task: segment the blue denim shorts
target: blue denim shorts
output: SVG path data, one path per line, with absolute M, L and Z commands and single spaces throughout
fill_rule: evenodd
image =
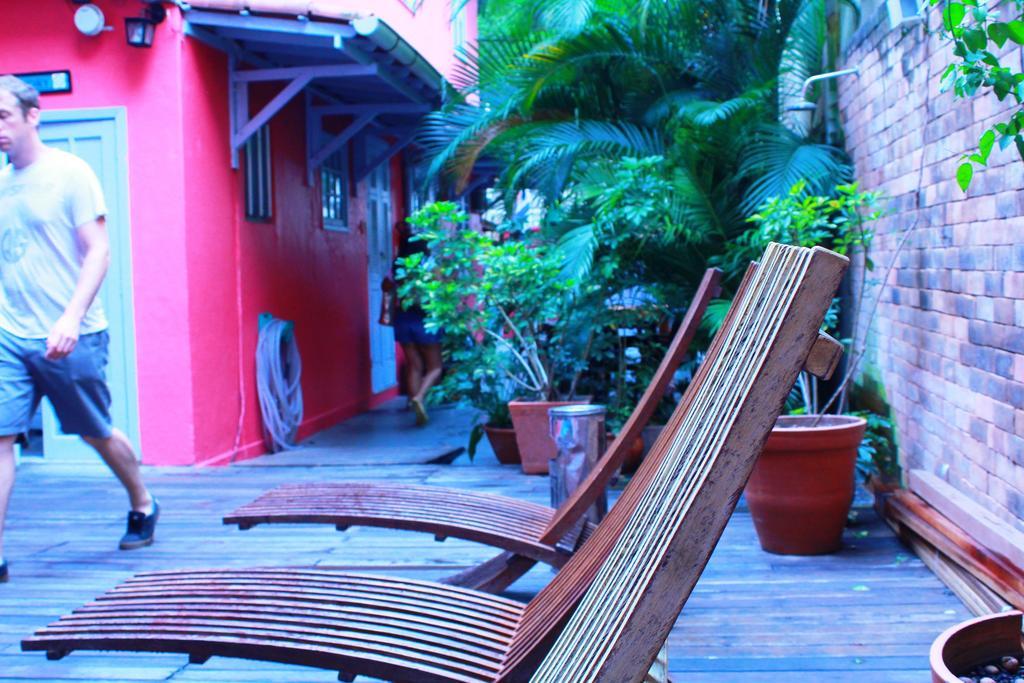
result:
M 427 345 L 440 343 L 443 335 L 441 332 L 431 333 L 426 331 L 424 325 L 424 316 L 419 313 L 407 311 L 399 311 L 395 314 L 394 325 L 394 332 L 395 340 L 399 343 L 411 343 Z
M 64 433 L 105 439 L 111 435 L 110 396 L 105 373 L 108 360 L 109 334 L 105 331 L 82 335 L 73 351 L 63 359 L 52 361 L 45 358 L 46 340 L 21 338 L 0 329 L 0 435 L 8 436 L 25 434 L 42 397 L 47 397 L 52 404 Z

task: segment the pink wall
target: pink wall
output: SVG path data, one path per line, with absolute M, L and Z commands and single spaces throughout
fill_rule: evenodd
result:
M 305 417 L 299 436 L 304 436 L 367 409 L 395 392 L 373 397 L 370 386 L 368 330 L 370 324 L 367 299 L 366 182 L 360 183 L 349 200 L 349 233 L 326 231 L 322 228 L 318 178 L 311 189 L 306 183 L 304 118 L 301 99 L 296 99 L 271 121 L 274 218 L 269 222 L 247 222 L 243 216 L 244 177 L 230 168 L 227 137 L 226 64 L 222 53 L 190 41 L 185 51 L 186 82 L 186 139 L 190 140 L 187 179 L 189 286 L 193 293 L 189 309 L 193 332 L 192 374 L 195 387 L 196 461 L 205 464 L 221 464 L 263 453 L 255 380 L 255 355 L 258 315 L 265 311 L 294 322 L 304 370 L 302 383 Z M 239 416 L 239 348 L 241 355 L 245 413 L 239 447 L 234 448 Z M 251 110 L 256 111 L 277 92 L 273 86 L 253 94 Z M 402 217 L 400 184 L 392 193 L 396 217 Z M 400 166 L 395 159 L 394 178 L 400 178 Z
M 304 436 L 371 407 L 396 392 L 371 395 L 368 341 L 366 218 L 366 182 L 360 183 L 350 201 L 350 233 L 322 230 L 318 186 L 306 186 L 304 117 L 300 100 L 294 101 L 271 122 L 274 175 L 274 220 L 254 224 L 243 220 L 243 175 L 230 168 L 226 55 L 183 35 L 181 14 L 171 7 L 150 50 L 128 48 L 123 35 L 123 16 L 139 14 L 140 4 L 123 0 L 99 2 L 114 30 L 89 39 L 73 29 L 73 4 L 19 1 L 5 6 L 5 21 L 0 24 L 0 73 L 71 69 L 75 93 L 44 97 L 44 108 L 126 107 L 141 446 L 144 462 L 156 464 L 219 464 L 263 453 L 255 385 L 255 352 L 258 314 L 265 311 L 294 322 L 303 362 Z M 379 8 L 381 16 L 443 70 L 451 51 L 448 5 L 428 0 L 416 18 L 397 1 Z M 401 163 L 392 159 L 394 221 L 404 220 Z M 253 110 L 274 93 L 274 89 L 254 93 Z M 470 36 L 475 36 L 475 1 L 470 8 Z M 442 19 L 448 42 L 434 40 Z
M 192 378 L 181 370 L 190 363 L 190 329 L 186 298 L 185 209 L 180 199 L 184 193 L 181 114 L 180 28 L 175 18 L 161 26 L 154 47 L 148 51 L 127 47 L 123 32 L 123 16 L 140 13 L 138 2 L 104 2 L 100 3 L 113 30 L 92 38 L 81 35 L 73 26 L 74 5 L 67 2 L 10 1 L 4 3 L 4 19 L 0 24 L 0 73 L 71 69 L 74 93 L 43 96 L 43 109 L 69 109 L 91 107 L 126 107 L 128 155 L 137 354 L 141 449 L 145 462 L 191 463 L 193 447 Z
M 419 9 L 414 14 L 402 0 L 377 0 L 377 2 L 368 2 L 369 10 L 385 22 L 408 42 L 443 75 L 450 76 L 455 62 L 454 48 L 451 27 L 452 0 L 424 0 Z M 467 37 L 469 43 L 475 44 L 477 36 L 477 0 L 469 0 L 464 11 L 467 13 Z

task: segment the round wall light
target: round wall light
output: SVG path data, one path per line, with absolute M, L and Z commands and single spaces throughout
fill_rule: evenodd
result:
M 84 4 L 75 11 L 74 18 L 75 27 L 83 34 L 87 36 L 96 36 L 105 30 L 105 18 L 101 9 L 95 5 L 91 4 Z

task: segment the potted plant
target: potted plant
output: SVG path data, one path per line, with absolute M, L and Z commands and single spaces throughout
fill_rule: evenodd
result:
M 470 460 L 475 457 L 477 447 L 482 438 L 486 437 L 499 463 L 504 464 L 521 464 L 520 454 L 507 404 L 514 394 L 512 384 L 507 378 L 503 365 L 507 360 L 492 346 L 464 343 L 451 345 L 448 359 L 450 368 L 438 389 L 444 396 L 475 408 L 479 411 L 470 433 L 468 449 Z
M 853 368 L 847 361 L 845 375 L 837 378 L 829 391 L 811 374 L 802 372 L 794 389 L 792 414 L 779 417 L 749 478 L 745 493 L 761 545 L 766 551 L 784 554 L 820 554 L 838 551 L 854 492 L 856 462 L 863 446 L 867 421 L 863 416 L 847 413 L 847 391 Z M 857 248 L 865 262 L 845 312 L 856 322 L 864 305 L 865 273 L 873 267 L 866 255 L 872 238 L 871 223 L 880 217 L 878 192 L 861 192 L 855 184 L 837 186 L 833 197 L 810 195 L 801 181 L 786 196 L 771 198 L 749 219 L 756 226 L 744 234 L 727 254 L 727 258 L 737 269 L 772 241 L 807 246 L 823 245 L 845 254 Z M 840 300 L 836 299 L 826 319 L 825 329 L 834 333 L 838 330 Z M 848 355 L 859 356 L 862 352 L 845 339 Z
M 1021 665 L 1024 655 L 1024 645 L 1021 634 L 1023 614 L 1019 611 L 1010 611 L 1002 613 L 986 615 L 967 620 L 952 626 L 935 639 L 930 649 L 930 665 L 933 683 L 957 683 L 980 680 L 986 677 L 990 680 L 1019 680 L 1024 670 Z
M 467 216 L 451 202 L 438 202 L 423 208 L 409 219 L 419 239 L 427 242 L 428 254 L 415 254 L 400 262 L 401 297 L 416 297 L 426 314 L 427 329 L 445 329 L 450 378 L 442 385 L 449 397 L 467 400 L 492 418 L 505 417 L 499 403 L 514 395 L 520 399 L 507 402 L 525 472 L 546 474 L 548 461 L 555 453 L 547 430 L 547 407 L 573 402 L 574 378 L 586 366 L 587 338 L 581 331 L 594 317 L 580 303 L 591 290 L 561 276 L 561 256 L 555 247 L 538 239 L 499 239 L 464 226 Z M 480 439 L 480 428 L 470 446 Z M 568 398 L 561 397 L 562 388 L 568 391 Z

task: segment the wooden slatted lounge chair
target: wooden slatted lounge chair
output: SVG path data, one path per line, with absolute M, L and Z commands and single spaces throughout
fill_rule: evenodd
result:
M 560 568 L 593 531 L 594 525 L 583 518 L 585 512 L 601 494 L 652 416 L 693 340 L 709 301 L 720 293 L 721 271 L 710 267 L 705 273 L 677 333 L 639 403 L 575 499 L 566 503 L 561 510 L 508 497 L 437 486 L 352 482 L 296 483 L 275 488 L 224 517 L 224 524 L 236 524 L 243 530 L 265 523 L 330 523 L 341 529 L 359 525 L 427 532 L 439 540 L 455 537 L 488 544 L 504 551 L 492 560 L 450 577 L 445 583 L 499 593 L 540 561 Z
M 848 261 L 826 250 L 772 245 L 740 301 L 728 331 L 702 365 L 703 381 L 683 398 L 655 446 L 661 456 L 648 458 L 591 538 L 528 604 L 449 585 L 320 569 L 267 569 L 158 572 L 140 575 L 21 642 L 24 650 L 43 650 L 53 659 L 75 650 L 125 650 L 188 653 L 192 662 L 218 655 L 305 664 L 339 671 L 342 681 L 364 674 L 395 681 L 483 683 L 537 680 L 567 682 L 636 680 L 634 669 L 650 665 L 649 648 L 657 651 L 718 540 L 760 450 L 802 365 L 823 371 L 835 366 L 837 344 L 817 332 Z M 611 658 L 600 654 L 601 639 L 611 644 Z M 608 660 L 627 674 L 605 673 Z M 571 615 L 571 628 L 551 651 Z M 637 647 L 636 661 L 620 664 L 630 657 L 629 647 Z M 584 622 L 593 618 L 600 630 L 592 633 Z M 577 658 L 565 643 L 581 643 Z M 611 629 L 622 621 L 624 635 Z

